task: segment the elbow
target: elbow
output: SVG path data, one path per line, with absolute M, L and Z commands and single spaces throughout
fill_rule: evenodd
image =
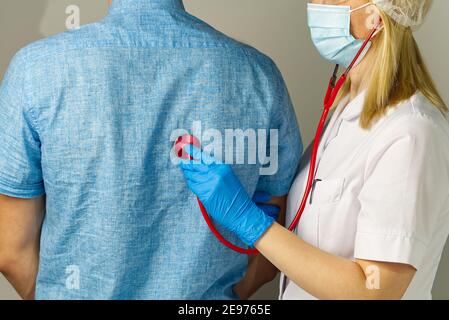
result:
M 6 273 L 6 268 L 4 262 L 3 263 L 1 256 L 0 258 L 0 274 L 2 274 Z
M 15 247 L 3 248 L 0 244 L 0 272 L 6 274 L 15 273 L 16 270 L 23 269 L 28 267 L 34 263 L 35 254 L 34 251 L 27 248 L 19 248 Z
M 0 272 L 4 274 L 8 274 L 14 267 L 19 259 L 17 253 L 11 252 L 11 250 L 7 250 L 0 248 Z
M 35 280 L 37 272 L 37 259 L 35 259 L 35 255 L 31 255 L 26 252 L 22 252 L 10 250 L 0 250 L 0 274 L 3 274 L 6 279 L 10 282 L 22 299 L 29 300 L 34 300 L 35 290 Z
M 264 277 L 264 283 L 268 283 L 274 281 L 279 273 L 279 270 L 275 268 L 269 268 L 271 269 L 267 271 Z
M 10 255 L 9 250 L 5 250 L 2 246 L 0 241 L 0 273 L 5 273 L 8 267 L 10 259 Z

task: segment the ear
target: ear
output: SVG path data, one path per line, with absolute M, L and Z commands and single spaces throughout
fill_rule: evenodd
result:
M 376 13 L 376 17 L 374 17 L 374 24 L 375 24 L 374 28 L 377 27 L 377 31 L 374 33 L 373 38 L 377 36 L 384 28 L 384 25 L 382 17 L 378 8 L 376 7 L 375 6 Z
M 380 14 L 379 14 L 375 22 L 375 24 L 378 28 L 378 30 L 380 30 L 384 28 L 383 20 Z
M 370 30 L 371 30 L 377 27 L 383 27 L 383 23 L 381 15 L 379 10 L 376 5 L 372 5 L 367 8 L 367 13 L 366 28 Z

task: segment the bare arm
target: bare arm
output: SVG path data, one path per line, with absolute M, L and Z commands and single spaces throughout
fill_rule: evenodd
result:
M 35 285 L 39 260 L 39 243 L 41 227 L 45 210 L 45 196 L 33 199 L 18 199 L 0 195 L 0 270 L 3 274 L 16 290 L 23 299 L 34 299 Z
M 308 244 L 279 224 L 274 224 L 262 237 L 256 244 L 256 248 L 268 259 L 299 286 L 317 298 L 322 299 L 399 299 L 403 297 L 416 272 L 412 266 L 403 264 L 359 260 L 353 261 L 332 255 Z M 379 289 L 373 289 L 366 285 L 367 280 L 371 275 L 373 267 L 379 271 L 380 281 Z
M 264 285 L 274 280 L 279 271 L 269 260 L 260 254 L 255 256 L 250 256 L 247 271 L 241 282 L 235 286 L 234 291 L 241 299 L 245 300 L 251 297 L 259 289 Z M 287 196 L 281 197 L 273 197 L 269 204 L 277 205 L 280 209 L 278 223 L 284 225 L 285 221 L 286 205 Z

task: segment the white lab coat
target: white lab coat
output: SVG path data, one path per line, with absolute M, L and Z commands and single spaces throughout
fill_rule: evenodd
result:
M 359 122 L 365 95 L 361 94 L 348 104 L 346 98 L 336 109 L 325 131 L 319 150 L 315 185 L 297 231 L 298 236 L 307 242 L 327 252 L 349 259 L 359 259 L 409 264 L 416 268 L 417 272 L 403 299 L 431 299 L 431 291 L 436 272 L 449 231 L 449 123 L 442 115 L 420 92 L 409 100 L 392 109 L 369 130 L 360 129 Z M 305 187 L 310 158 L 310 154 L 306 152 L 298 175 L 289 194 L 287 210 L 287 222 L 291 221 L 297 210 Z M 281 279 L 281 299 L 315 299 L 283 275 Z

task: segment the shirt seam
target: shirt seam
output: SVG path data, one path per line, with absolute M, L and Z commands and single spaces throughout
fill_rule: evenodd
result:
M 415 240 L 419 242 L 423 245 L 427 247 L 429 245 L 425 241 L 416 236 L 409 235 L 402 233 L 393 232 L 389 233 L 385 232 L 379 232 L 361 231 L 357 231 L 356 234 L 381 237 L 381 236 L 386 237 L 392 237 L 406 239 Z
M 20 75 L 21 84 L 16 92 L 18 91 L 19 98 L 18 101 L 19 105 L 18 107 L 22 113 L 26 122 L 28 119 L 28 113 L 30 115 L 29 120 L 31 120 L 31 126 L 32 131 L 38 132 L 37 120 L 34 114 L 34 110 L 30 106 L 26 107 L 27 103 L 26 104 L 28 94 L 26 85 L 27 79 L 26 73 L 22 71 Z M 24 58 L 22 54 L 18 59 L 17 64 L 21 66 L 20 68 L 24 68 L 23 66 L 27 65 Z
M 6 187 L 18 190 L 19 191 L 39 191 L 36 189 L 42 189 L 40 188 L 44 187 L 44 182 L 42 182 L 34 184 L 20 184 L 20 188 L 16 185 L 14 185 L 7 181 L 6 177 L 2 174 L 0 172 L 0 181 L 0 185 L 4 185 Z

